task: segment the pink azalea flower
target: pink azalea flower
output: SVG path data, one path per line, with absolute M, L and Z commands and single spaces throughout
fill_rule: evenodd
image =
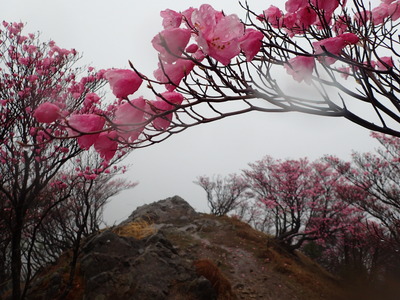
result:
M 347 79 L 349 77 L 350 73 L 350 67 L 340 67 L 336 69 L 339 71 L 342 78 Z
M 371 11 L 367 10 L 363 11 L 361 11 L 354 14 L 354 21 L 360 26 L 364 26 L 370 18 L 371 14 Z
M 26 57 L 20 57 L 18 60 L 19 63 L 26 66 L 29 65 L 30 59 Z
M 311 3 L 312 5 L 318 9 L 318 10 L 323 11 L 329 14 L 332 14 L 340 4 L 341 0 L 312 0 Z
M 78 143 L 81 148 L 86 150 L 90 148 L 94 144 L 98 137 L 100 133 L 92 133 L 97 132 L 103 129 L 105 123 L 105 119 L 99 115 L 91 114 L 83 114 L 79 115 L 73 115 L 69 118 L 68 123 L 74 133 L 75 130 L 79 133 L 83 133 L 86 134 L 77 138 Z
M 393 67 L 394 65 L 392 57 L 384 56 L 386 57 L 380 57 L 380 61 L 379 59 L 376 63 L 376 66 L 378 70 L 387 70 L 389 68 Z
M 305 7 L 309 5 L 308 0 L 287 0 L 285 4 L 285 8 L 288 13 L 292 13 L 296 12 L 300 9 Z M 333 0 L 329 0 L 331 1 Z
M 382 24 L 384 21 L 389 15 L 389 5 L 384 3 L 381 3 L 378 7 L 374 8 L 371 13 L 372 15 L 372 20 L 375 25 Z
M 302 33 L 317 21 L 317 15 L 315 11 L 308 6 L 304 6 L 299 8 L 296 12 L 289 12 L 285 14 L 282 21 L 285 28 L 287 28 L 289 34 L 292 36 L 296 34 Z
M 357 44 L 359 41 L 359 37 L 353 33 L 346 33 L 339 35 L 336 37 L 343 39 L 346 45 L 355 44 Z
M 315 54 L 321 54 L 325 53 L 325 51 L 335 55 L 339 55 L 345 46 L 352 44 L 356 44 L 359 40 L 359 39 L 355 34 L 351 33 L 345 33 L 335 37 L 329 38 L 313 43 Z M 324 62 L 328 64 L 333 64 L 336 60 L 335 58 L 331 57 L 324 58 Z
M 347 31 L 348 27 L 347 22 L 347 17 L 345 16 L 338 16 L 333 26 L 333 28 L 337 35 L 338 34 L 342 34 Z
M 160 15 L 163 19 L 162 26 L 163 24 L 164 29 L 174 28 L 178 28 L 180 25 L 182 21 L 182 14 L 179 13 L 173 10 L 167 9 L 160 12 Z
M 159 114 L 173 109 L 176 105 L 180 105 L 184 99 L 182 94 L 175 92 L 165 92 L 162 94 L 162 98 L 157 98 L 160 100 L 152 101 L 151 103 L 152 109 L 155 114 Z M 165 130 L 169 127 L 173 116 L 172 112 L 164 116 L 155 118 L 152 123 L 156 130 Z
M 389 4 L 388 11 L 389 16 L 393 22 L 400 18 L 400 1 L 396 1 L 394 2 Z
M 294 13 L 286 13 L 283 17 L 283 24 L 286 28 L 290 29 L 293 28 L 296 23 L 296 14 Z
M 315 66 L 315 62 L 313 57 L 301 56 L 296 56 L 288 61 L 284 66 L 288 74 L 293 76 L 293 77 L 296 81 L 300 82 L 304 80 L 306 83 L 310 83 L 312 74 Z
M 172 118 L 172 113 L 171 113 L 164 116 L 155 118 L 152 123 L 155 129 L 158 130 L 163 130 L 167 129 L 170 125 Z M 167 111 L 173 109 L 173 106 L 172 106 L 163 100 L 159 100 L 155 101 L 151 102 L 152 109 L 156 114 L 160 114 L 165 111 Z
M 122 104 L 116 109 L 115 115 L 114 124 L 119 125 L 118 132 L 119 136 L 128 141 L 132 142 L 138 138 L 144 127 L 140 124 L 145 121 L 144 115 L 146 108 L 146 101 L 141 97 Z
M 270 23 L 272 27 L 276 28 L 280 28 L 282 24 L 282 19 L 283 15 L 281 10 L 277 7 L 272 5 L 266 10 L 264 10 L 264 12 L 262 16 L 260 17 L 265 17 L 265 18 L 269 24 Z
M 309 7 L 307 6 L 308 7 L 301 8 L 296 14 L 297 22 L 296 20 L 296 24 L 302 32 L 303 30 L 308 28 L 317 21 L 317 15 L 315 11 Z
M 94 144 L 94 146 L 95 150 L 99 153 L 102 158 L 107 161 L 111 160 L 114 156 L 118 148 L 118 142 L 116 141 L 117 137 L 117 133 L 114 131 L 110 131 L 112 132 L 101 132 L 99 136 Z
M 37 121 L 43 123 L 51 123 L 57 120 L 60 116 L 60 107 L 55 104 L 49 102 L 45 102 L 45 103 L 40 104 L 35 110 L 33 114 Z
M 162 98 L 165 99 L 166 102 L 171 104 L 174 105 L 179 105 L 183 102 L 184 98 L 182 94 L 175 92 L 165 92 L 161 94 Z
M 159 81 L 166 84 L 167 91 L 173 91 L 179 84 L 184 77 L 188 75 L 193 68 L 195 64 L 190 60 L 180 59 L 172 64 L 163 63 L 163 65 L 159 64 L 159 67 L 154 73 L 155 78 Z
M 113 93 L 117 98 L 127 98 L 128 95 L 132 94 L 138 90 L 143 80 L 140 77 L 137 73 L 131 70 L 127 69 L 109 69 L 104 73 L 104 77 L 109 83 Z
M 153 38 L 152 42 L 153 46 L 160 54 L 160 59 L 168 63 L 172 63 L 178 59 L 179 59 L 183 51 L 187 45 L 190 39 L 191 33 L 190 29 L 173 28 L 169 28 L 171 29 L 166 29 L 161 32 Z
M 191 21 L 195 26 L 198 31 L 198 35 L 197 40 L 198 44 L 205 54 L 215 59 L 225 65 L 229 64 L 231 59 L 240 53 L 240 49 L 238 39 L 244 35 L 244 27 L 237 16 L 232 14 L 232 15 L 225 16 L 220 12 L 215 11 L 209 4 L 203 4 L 198 10 L 194 10 L 191 16 Z
M 252 29 L 246 29 L 245 34 L 242 38 L 239 39 L 240 45 L 240 46 L 246 57 L 246 61 L 251 61 L 254 57 L 260 50 L 260 49 L 262 45 L 261 39 L 262 40 L 264 36 L 260 31 Z

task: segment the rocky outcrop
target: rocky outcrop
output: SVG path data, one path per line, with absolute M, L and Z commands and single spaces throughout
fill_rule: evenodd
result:
M 163 227 L 172 228 L 177 224 L 187 224 L 198 218 L 198 213 L 182 198 L 177 196 L 139 207 L 126 220 L 116 227 L 106 229 L 86 240 L 82 246 L 82 250 L 79 260 L 79 273 L 76 277 L 82 284 L 75 285 L 74 289 L 78 287 L 83 290 L 79 292 L 72 290 L 65 299 L 109 300 L 162 300 L 166 299 L 177 300 L 212 300 L 218 298 L 216 290 L 208 279 L 197 273 L 192 261 L 178 253 L 176 248 L 166 237 Z M 43 276 L 33 284 L 33 290 L 28 299 L 57 299 L 63 289 L 63 282 L 61 274 L 57 271 Z M 129 230 L 134 224 L 142 224 L 136 231 Z M 143 222 L 148 226 L 152 226 L 155 230 L 147 230 L 142 226 Z M 45 279 L 51 282 L 44 283 Z
M 112 228 L 105 231 L 95 236 L 84 244 L 80 266 L 85 285 L 85 290 L 84 294 L 86 299 L 104 300 L 109 299 L 117 300 L 140 299 L 152 299 L 156 300 L 169 299 L 216 299 L 216 292 L 209 281 L 196 273 L 191 261 L 180 256 L 175 248 L 165 236 L 162 230 L 158 230 L 153 234 L 140 240 L 134 237 L 120 236 L 114 232 L 119 228 Z M 163 224 L 177 222 L 187 222 L 196 218 L 197 214 L 191 206 L 180 197 L 176 196 L 137 208 L 126 221 L 118 227 L 128 226 L 133 222 L 146 221 L 159 227 Z
M 148 220 L 157 224 L 178 223 L 187 223 L 193 220 L 199 216 L 199 215 L 185 200 L 178 196 L 174 196 L 160 201 L 138 207 L 128 218 L 128 219 L 120 224 L 123 225 L 130 222 L 139 220 L 140 219 L 144 220 Z
M 85 283 L 85 295 L 87 299 L 105 300 L 110 299 L 152 299 L 156 300 L 169 299 L 176 299 L 177 294 L 190 295 L 187 299 L 215 299 L 215 296 L 209 296 L 214 293 L 211 284 L 196 274 L 190 262 L 181 258 L 172 245 L 161 232 L 142 240 L 128 237 L 122 237 L 108 230 L 91 239 L 84 247 L 81 263 L 81 270 Z M 208 291 L 207 295 L 203 294 Z
M 316 265 L 298 257 L 294 259 L 271 248 L 268 236 L 253 229 L 248 225 L 235 218 L 216 216 L 198 213 L 182 198 L 177 196 L 139 207 L 121 224 L 112 228 L 108 228 L 83 241 L 78 262 L 78 267 L 73 287 L 64 299 L 81 300 L 231 300 L 239 299 L 292 300 L 340 299 L 336 283 L 325 275 L 327 271 L 320 271 Z M 67 253 L 60 258 L 58 264 L 47 269 L 34 282 L 28 299 L 46 300 L 61 299 L 68 276 L 70 258 Z

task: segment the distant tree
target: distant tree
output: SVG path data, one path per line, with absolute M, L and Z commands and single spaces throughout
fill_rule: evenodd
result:
M 359 215 L 365 218 L 355 219 L 350 230 L 342 230 L 333 235 L 328 237 L 321 243 L 317 243 L 313 241 L 305 243 L 301 250 L 319 263 L 332 273 L 337 274 L 350 282 L 357 282 L 361 283 L 367 281 L 381 281 L 385 278 L 387 266 L 396 263 L 387 244 L 380 239 L 376 232 L 384 229 L 379 224 L 367 219 L 365 214 L 360 211 Z
M 354 153 L 351 164 L 335 157 L 328 157 L 327 159 L 350 183 L 347 190 L 343 188 L 343 192 L 354 196 L 354 189 L 365 194 L 361 200 L 359 197 L 350 197 L 352 204 L 358 207 L 380 222 L 386 228 L 392 239 L 395 243 L 395 247 L 400 250 L 400 148 L 400 142 L 398 138 L 394 137 L 389 137 L 382 134 L 373 133 L 372 136 L 380 142 L 383 148 L 377 149 L 376 154 L 370 153 Z
M 239 176 L 235 174 L 232 174 L 224 178 L 218 176 L 212 179 L 206 176 L 202 176 L 198 177 L 195 183 L 202 187 L 206 191 L 207 195 L 207 202 L 212 214 L 219 216 L 227 215 L 230 212 L 238 208 L 245 192 L 248 186 L 243 177 Z
M 400 267 L 400 155 L 400 142 L 398 138 L 372 132 L 372 136 L 379 141 L 382 147 L 376 150 L 376 154 L 372 153 L 353 153 L 352 162 L 347 162 L 336 157 L 332 156 L 326 158 L 337 170 L 339 173 L 347 179 L 347 183 L 341 187 L 340 193 L 347 202 L 366 213 L 376 226 L 367 226 L 371 236 L 375 236 L 375 239 L 379 241 L 380 247 L 386 249 L 385 255 L 392 257 L 392 261 L 398 261 Z M 396 271 L 399 276 L 400 272 Z
M 249 193 L 247 193 L 243 200 L 239 203 L 238 207 L 235 209 L 232 215 L 247 223 L 256 229 L 263 232 L 270 233 L 272 230 L 273 225 L 271 221 L 270 216 L 265 211 L 265 205 L 253 198 L 249 198 Z
M 327 163 L 320 162 L 310 163 L 306 159 L 278 161 L 268 156 L 250 165 L 250 169 L 243 172 L 252 192 L 252 198 L 262 205 L 265 216 L 262 220 L 268 220 L 269 224 L 263 226 L 269 229 L 269 233 L 274 235 L 276 240 L 288 249 L 293 250 L 300 248 L 304 242 L 312 240 L 321 241 L 335 234 L 341 230 L 350 230 L 353 220 L 349 217 L 355 214 L 355 210 L 337 197 L 335 187 L 338 176 Z

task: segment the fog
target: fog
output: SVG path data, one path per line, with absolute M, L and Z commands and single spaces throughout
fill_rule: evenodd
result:
M 205 192 L 192 182 L 200 175 L 227 175 L 245 168 L 249 162 L 253 162 L 267 155 L 282 159 L 308 157 L 311 161 L 327 154 L 333 154 L 348 160 L 353 150 L 363 152 L 372 150 L 378 145 L 369 135 L 369 131 L 343 119 L 312 116 L 295 113 L 276 114 L 266 113 L 250 113 L 195 127 L 173 136 L 162 143 L 133 151 L 123 163 L 131 166 L 123 176 L 140 184 L 133 189 L 125 191 L 114 197 L 106 207 L 105 218 L 108 224 L 118 223 L 126 218 L 137 206 L 176 195 L 183 197 L 196 209 L 203 212 L 208 212 Z M 241 17 L 245 16 L 237 1 L 158 1 L 150 0 L 143 2 L 128 0 L 105 1 L 101 0 L 35 0 L 0 0 L 2 19 L 10 22 L 14 21 L 27 23 L 26 32 L 41 32 L 41 41 L 54 40 L 61 48 L 74 48 L 83 55 L 80 64 L 89 64 L 97 68 L 127 68 L 129 59 L 142 73 L 151 75 L 157 64 L 157 55 L 150 42 L 154 35 L 161 30 L 161 18 L 158 13 L 164 9 L 184 10 L 190 6 L 197 7 L 205 2 L 211 4 L 217 9 L 223 9 L 227 14 L 236 13 Z M 247 1 L 254 10 L 267 9 L 271 3 L 277 5 L 276 1 L 254 1 Z M 298 88 L 297 83 L 289 80 L 285 83 L 290 87 Z

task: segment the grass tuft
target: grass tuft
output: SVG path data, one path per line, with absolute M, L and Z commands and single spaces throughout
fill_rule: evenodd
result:
M 156 233 L 158 231 L 157 230 L 153 223 L 143 220 L 141 220 L 137 221 L 131 222 L 121 227 L 117 227 L 112 231 L 120 236 L 129 237 L 133 237 L 137 239 L 142 239 L 152 235 Z

